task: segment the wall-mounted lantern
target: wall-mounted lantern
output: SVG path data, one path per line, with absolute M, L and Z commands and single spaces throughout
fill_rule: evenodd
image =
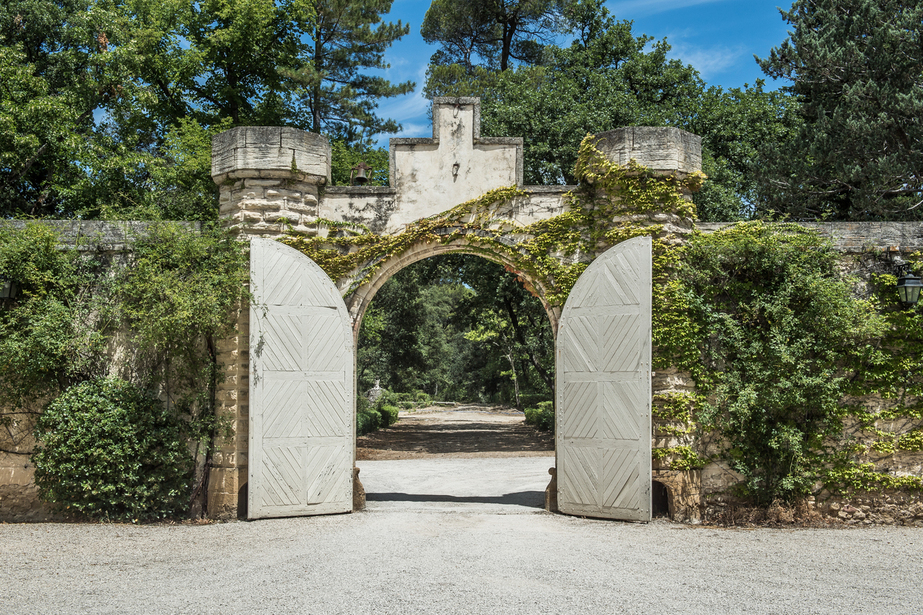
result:
M 0 300 L 9 299 L 15 299 L 18 290 L 16 284 L 8 277 L 0 274 Z
M 897 288 L 901 302 L 906 305 L 911 306 L 915 305 L 919 301 L 921 290 L 923 287 L 923 280 L 912 272 L 909 264 L 903 264 L 895 266 L 895 273 L 898 277 Z
M 371 169 L 364 161 L 360 161 L 358 165 L 351 168 L 350 184 L 354 186 L 363 186 L 370 180 L 365 172 Z

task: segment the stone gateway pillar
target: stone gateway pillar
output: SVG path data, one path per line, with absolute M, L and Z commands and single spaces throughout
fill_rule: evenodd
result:
M 290 230 L 307 234 L 316 234 L 319 190 L 330 181 L 330 146 L 326 137 L 288 127 L 237 127 L 214 137 L 212 143 L 212 176 L 219 188 L 220 219 L 246 242 L 252 237 L 277 237 Z M 210 518 L 226 519 L 246 516 L 249 436 L 249 339 L 250 331 L 249 306 L 242 305 L 235 314 L 237 336 L 218 342 L 218 359 L 224 370 L 224 381 L 218 385 L 218 416 L 230 420 L 233 436 L 219 439 L 209 478 L 208 513 Z

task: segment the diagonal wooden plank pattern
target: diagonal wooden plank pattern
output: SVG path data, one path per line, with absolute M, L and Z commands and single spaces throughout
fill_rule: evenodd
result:
M 335 285 L 313 261 L 291 248 L 274 241 L 255 238 L 251 240 L 251 276 L 250 405 L 248 516 L 254 518 L 338 513 L 352 511 L 352 485 L 355 438 L 355 390 L 351 321 Z
M 578 279 L 565 305 L 559 325 L 556 343 L 556 445 L 559 509 L 564 513 L 648 522 L 651 515 L 651 387 L 651 241 L 649 237 L 637 237 L 614 247 L 595 260 Z

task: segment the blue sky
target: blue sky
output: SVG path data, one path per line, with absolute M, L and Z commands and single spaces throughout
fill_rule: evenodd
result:
M 781 17 L 777 7 L 790 8 L 791 2 L 776 0 L 610 0 L 605 4 L 617 19 L 625 19 L 634 21 L 633 31 L 636 35 L 645 34 L 659 39 L 666 38 L 673 48 L 671 55 L 695 67 L 710 86 L 739 87 L 765 77 L 752 56 L 766 57 L 772 47 L 778 46 L 786 38 L 788 25 Z M 426 115 L 429 104 L 420 94 L 428 61 L 437 48 L 424 43 L 420 34 L 420 26 L 431 0 L 395 0 L 387 20 L 410 24 L 410 33 L 389 49 L 387 59 L 391 66 L 385 75 L 393 81 L 416 80 L 417 91 L 407 96 L 382 101 L 379 108 L 381 115 L 395 119 L 403 125 L 402 137 L 431 136 L 431 128 Z M 387 145 L 387 135 L 380 139 L 380 145 Z

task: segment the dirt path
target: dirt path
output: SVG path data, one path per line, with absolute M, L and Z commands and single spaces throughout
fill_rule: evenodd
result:
M 469 405 L 452 408 L 431 407 L 412 411 L 401 411 L 399 421 L 394 425 L 357 439 L 357 460 L 388 460 L 442 457 L 446 458 L 547 456 L 554 454 L 554 437 L 546 432 L 540 432 L 525 424 L 523 414 L 511 408 Z

